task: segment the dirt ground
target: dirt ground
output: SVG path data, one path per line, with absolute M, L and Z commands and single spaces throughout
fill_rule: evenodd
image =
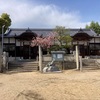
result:
M 32 72 L 16 73 L 4 74 L 0 74 L 0 100 L 100 100 L 100 70 L 83 71 L 83 72 L 78 71 L 74 70 L 67 70 L 61 73 L 54 73 L 44 74 L 37 72 Z

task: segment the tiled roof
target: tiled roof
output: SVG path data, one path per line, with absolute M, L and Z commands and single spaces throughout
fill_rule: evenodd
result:
M 18 36 L 25 32 L 28 28 L 22 28 L 24 29 L 20 28 L 11 28 L 7 30 L 5 36 L 6 37 L 14 37 L 15 35 Z M 53 29 L 31 29 L 30 27 L 30 29 L 33 33 L 37 33 L 36 34 L 45 36 L 49 34 L 55 30 Z M 68 29 L 68 32 L 67 30 L 66 34 L 70 34 L 70 36 L 72 36 L 76 34 L 76 32 L 77 34 L 80 29 Z M 93 30 L 89 29 L 82 29 L 84 32 L 91 36 L 96 36 L 96 34 Z

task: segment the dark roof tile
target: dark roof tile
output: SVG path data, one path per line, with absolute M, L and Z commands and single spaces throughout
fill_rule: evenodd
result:
M 15 34 L 18 36 L 25 32 L 27 29 L 28 28 L 12 28 L 8 29 L 8 31 L 6 31 L 5 37 L 11 37 L 15 36 Z M 54 29 L 36 29 L 30 28 L 30 29 L 33 33 L 37 33 L 36 34 L 45 36 L 54 31 Z M 78 34 L 79 29 L 68 29 L 68 32 L 67 30 L 66 34 L 70 34 L 70 36 L 72 36 L 76 34 L 77 32 Z M 96 34 L 93 30 L 89 29 L 82 29 L 84 32 L 91 36 L 96 36 Z

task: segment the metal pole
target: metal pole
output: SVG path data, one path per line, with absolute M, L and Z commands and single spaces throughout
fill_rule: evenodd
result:
M 3 54 L 3 43 L 4 39 L 3 41 L 4 37 L 4 29 L 5 25 L 3 25 L 2 28 L 2 56 Z

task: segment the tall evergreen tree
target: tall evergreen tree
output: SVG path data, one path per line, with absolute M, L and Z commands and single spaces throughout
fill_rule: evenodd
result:
M 88 29 L 92 29 L 93 30 L 98 34 L 100 34 L 100 26 L 98 22 L 91 21 L 93 22 L 90 23 L 90 25 L 86 25 L 87 30 Z

